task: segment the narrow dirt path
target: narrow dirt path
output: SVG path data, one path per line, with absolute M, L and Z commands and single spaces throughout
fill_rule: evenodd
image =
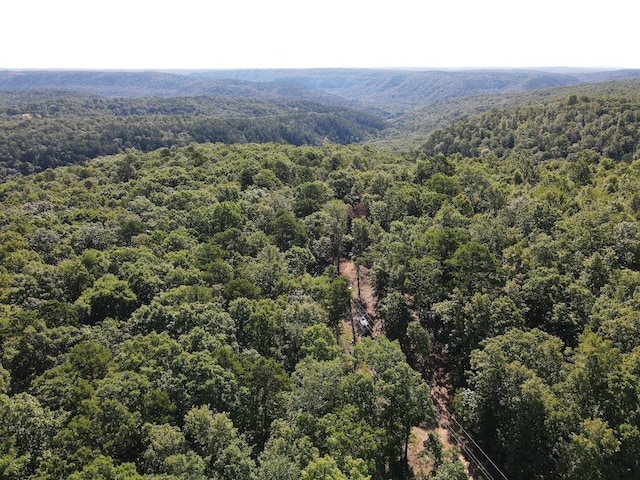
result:
M 349 278 L 353 298 L 358 299 L 364 308 L 365 312 L 373 322 L 371 326 L 374 337 L 383 334 L 381 322 L 378 321 L 376 307 L 378 301 L 373 287 L 370 282 L 369 275 L 369 269 L 363 266 L 359 266 L 359 276 L 358 273 L 358 268 L 353 261 L 343 259 L 340 263 L 340 270 L 341 274 Z
M 340 263 L 340 270 L 341 274 L 349 278 L 353 298 L 359 299 L 365 308 L 368 315 L 375 319 L 376 315 L 375 307 L 377 300 L 374 290 L 369 280 L 369 269 L 363 266 L 360 266 L 360 277 L 359 288 L 358 283 L 357 267 L 353 261 L 343 259 Z
M 410 445 L 408 458 L 409 464 L 416 478 L 426 478 L 431 469 L 431 463 L 424 456 L 424 442 L 432 431 L 436 433 L 442 444 L 445 451 L 456 448 L 460 451 L 459 447 L 450 436 L 448 428 L 451 423 L 449 407 L 451 400 L 451 384 L 445 363 L 442 344 L 435 344 L 435 364 L 429 375 L 425 375 L 426 372 L 420 372 L 429 384 L 436 417 L 436 427 L 432 429 L 412 428 L 412 441 Z M 359 279 L 357 267 L 353 261 L 343 259 L 340 263 L 340 272 L 349 279 L 353 298 L 359 299 L 368 315 L 375 320 L 376 312 L 377 297 L 369 279 L 369 271 L 366 267 L 360 266 Z M 381 322 L 375 321 L 373 327 L 374 336 L 382 335 Z M 468 463 L 463 456 L 459 455 L 460 460 L 465 466 L 469 479 L 473 480 L 468 471 Z
M 451 382 L 450 375 L 446 367 L 446 362 L 443 350 L 445 345 L 437 341 L 434 346 L 433 365 L 428 376 L 423 371 L 423 377 L 428 381 L 432 400 L 436 417 L 437 426 L 434 430 L 442 443 L 445 450 L 456 447 L 461 453 L 463 447 L 450 435 L 450 428 L 453 422 L 449 407 L 452 402 L 452 396 L 453 388 Z M 464 466 L 469 479 L 472 480 L 473 476 L 470 473 L 470 464 L 460 452 L 458 458 Z
M 419 427 L 414 427 L 411 431 L 411 442 L 408 451 L 408 462 L 415 479 L 420 479 L 429 478 L 429 474 L 433 469 L 433 461 L 423 454 L 424 450 L 424 442 L 429 438 L 430 431 Z

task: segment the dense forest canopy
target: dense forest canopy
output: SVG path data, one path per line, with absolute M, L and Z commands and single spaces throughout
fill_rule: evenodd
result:
M 348 218 L 350 185 L 385 157 L 370 148 L 194 145 L 184 148 L 109 157 L 85 165 L 61 168 L 2 184 L 2 312 L 0 330 L 2 345 L 2 473 L 10 478 L 83 478 L 102 469 L 161 478 L 300 478 L 322 466 L 353 478 L 384 478 L 402 458 L 410 427 L 432 417 L 428 388 L 407 364 L 397 343 L 364 341 L 347 354 L 339 345 L 341 321 L 349 309 L 350 292 L 333 265 L 347 247 Z
M 449 373 L 450 404 L 455 416 L 509 479 L 636 479 L 640 474 L 640 156 L 637 140 L 639 86 L 625 82 L 537 96 L 460 120 L 424 139 L 424 147 L 399 154 L 365 145 L 258 143 L 201 143 L 195 137 L 147 152 L 135 149 L 5 180 L 0 186 L 0 471 L 2 478 L 315 479 L 467 478 L 458 454 L 431 435 L 415 449 L 414 427 L 434 428 L 437 420 L 429 386 L 443 369 Z M 228 114 L 241 111 L 255 122 L 302 108 L 291 121 L 295 127 L 314 116 L 300 104 L 199 97 L 127 99 L 42 91 L 4 94 L 0 107 L 4 120 L 32 111 L 34 130 L 23 137 L 36 139 L 70 121 L 104 126 L 103 119 L 160 129 L 165 122 L 194 122 L 203 116 L 233 127 Z M 350 343 L 350 280 L 341 274 L 341 261 L 362 265 L 373 288 L 378 329 L 373 337 Z M 430 468 L 411 471 L 418 451 Z

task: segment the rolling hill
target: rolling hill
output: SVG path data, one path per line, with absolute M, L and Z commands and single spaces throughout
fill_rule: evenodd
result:
M 375 135 L 386 126 L 383 119 L 361 111 L 300 100 L 261 100 L 250 98 L 206 96 L 190 97 L 125 97 L 115 98 L 65 91 L 41 90 L 24 90 L 0 95 L 0 179 L 36 172 L 52 167 L 76 163 L 104 155 L 114 154 L 131 149 L 144 151 L 196 142 L 250 143 L 281 142 L 297 145 L 317 145 L 327 143 L 347 144 L 361 142 Z
M 431 104 L 438 101 L 483 94 L 516 92 L 537 89 L 608 81 L 640 75 L 640 70 L 595 71 L 510 70 L 384 70 L 350 69 L 317 69 L 291 70 L 265 69 L 261 70 L 223 70 L 160 72 L 156 71 L 0 71 L 0 91 L 52 88 L 105 96 L 157 96 L 162 97 L 202 95 L 251 98 L 264 100 L 287 99 L 303 100 L 332 105 L 358 105 L 368 108 L 379 108 L 392 115 L 412 107 Z
M 49 167 L 72 163 L 133 148 L 144 151 L 194 142 L 280 142 L 315 145 L 329 142 L 343 144 L 369 142 L 398 152 L 423 145 L 431 133 L 453 121 L 492 109 L 539 103 L 574 95 L 605 95 L 623 88 L 633 91 L 640 77 L 638 70 L 596 71 L 556 69 L 538 70 L 470 70 L 466 71 L 337 69 L 274 70 L 161 71 L 0 71 L 0 146 L 1 178 L 38 171 Z
M 534 94 L 513 97 L 500 108 L 494 108 L 481 114 L 468 116 L 437 130 L 429 136 L 422 149 L 428 155 L 442 154 L 447 155 L 459 154 L 469 157 L 479 156 L 489 152 L 500 158 L 518 155 L 538 161 L 561 158 L 575 158 L 577 153 L 589 150 L 617 161 L 636 159 L 640 154 L 640 82 L 614 82 L 550 90 Z
M 430 105 L 436 102 L 481 94 L 507 93 L 554 87 L 600 82 L 640 75 L 640 70 L 603 71 L 589 72 L 581 71 L 525 70 L 376 70 L 351 69 L 267 70 L 237 70 L 192 72 L 190 78 L 209 79 L 233 79 L 260 83 L 265 82 L 284 81 L 303 85 L 310 89 L 338 96 L 358 102 L 362 105 L 379 108 L 391 113 L 397 113 L 412 107 Z

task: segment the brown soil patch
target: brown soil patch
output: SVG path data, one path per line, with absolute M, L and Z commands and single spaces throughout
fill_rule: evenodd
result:
M 434 368 L 429 384 L 437 425 L 433 430 L 438 436 L 443 446 L 445 451 L 455 448 L 460 452 L 462 446 L 450 434 L 449 428 L 452 423 L 452 419 L 449 407 L 451 403 L 451 396 L 452 388 L 448 373 L 442 365 Z M 465 467 L 465 470 L 469 479 L 473 478 L 469 472 L 469 463 L 463 455 L 459 453 L 458 458 Z M 443 345 L 436 343 L 435 347 L 436 355 L 442 360 L 442 351 Z
M 429 435 L 429 431 L 415 426 L 411 431 L 411 435 L 408 453 L 408 462 L 415 478 L 418 479 L 427 479 L 433 467 L 432 461 L 423 454 L 424 450 L 424 443 Z
M 450 435 L 448 428 L 452 421 L 448 407 L 450 405 L 452 388 L 442 351 L 443 344 L 435 344 L 435 361 L 437 365 L 430 372 L 429 384 L 436 417 L 437 424 L 433 429 L 413 428 L 411 432 L 412 436 L 408 451 L 408 461 L 416 479 L 428 478 L 433 466 L 429 458 L 424 455 L 424 442 L 432 431 L 436 433 L 441 441 L 445 451 L 460 447 Z M 375 336 L 382 334 L 381 322 L 376 321 L 376 310 L 377 298 L 369 279 L 369 271 L 366 267 L 360 266 L 360 278 L 358 283 L 357 269 L 355 263 L 349 260 L 340 260 L 340 273 L 349 278 L 353 298 L 359 299 L 368 315 L 374 320 L 373 330 Z M 465 466 L 469 479 L 473 478 L 468 474 L 469 466 L 465 458 L 460 454 L 459 459 Z M 350 331 L 351 327 L 347 322 L 343 322 L 343 328 Z M 352 335 L 347 335 L 352 339 Z M 425 372 L 421 372 L 424 376 Z
M 353 298 L 359 299 L 365 308 L 367 314 L 373 318 L 375 318 L 376 313 L 375 308 L 377 301 L 374 290 L 369 280 L 369 269 L 363 266 L 360 266 L 360 284 L 358 290 L 358 284 L 357 267 L 353 261 L 341 260 L 340 265 L 340 270 L 341 274 L 349 278 Z
M 372 328 L 374 337 L 383 334 L 381 322 L 377 321 L 376 305 L 378 300 L 373 287 L 370 282 L 369 276 L 370 270 L 363 266 L 359 266 L 360 274 L 360 279 L 358 283 L 357 267 L 353 261 L 343 259 L 340 263 L 340 270 L 341 274 L 349 278 L 353 298 L 358 299 L 373 322 Z

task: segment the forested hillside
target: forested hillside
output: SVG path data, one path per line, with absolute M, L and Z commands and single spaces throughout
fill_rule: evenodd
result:
M 588 98 L 617 97 L 629 100 L 637 97 L 639 78 L 635 77 L 623 77 L 615 81 L 608 81 L 597 83 L 586 83 L 568 86 L 527 90 L 518 90 L 506 92 L 477 94 L 435 101 L 426 105 L 410 108 L 388 118 L 389 126 L 371 142 L 379 147 L 401 152 L 411 148 L 419 148 L 435 130 L 447 130 L 452 123 L 461 120 L 469 121 L 468 117 L 485 113 L 495 110 L 514 110 L 518 108 L 547 105 L 554 103 L 559 104 L 573 96 L 584 99 Z
M 37 172 L 50 167 L 72 164 L 100 156 L 118 153 L 131 149 L 146 151 L 194 142 L 246 143 L 251 142 L 283 142 L 296 145 L 332 143 L 347 144 L 360 142 L 369 138 L 385 126 L 384 121 L 378 117 L 349 109 L 299 101 L 271 101 L 229 97 L 113 98 L 90 96 L 65 91 L 38 90 L 0 94 L 0 180 L 16 175 Z
M 399 152 L 419 146 L 427 135 L 454 120 L 498 106 L 525 106 L 546 101 L 551 98 L 602 96 L 607 91 L 632 90 L 637 83 L 637 71 L 617 71 L 583 74 L 560 72 L 492 70 L 482 71 L 319 70 L 279 70 L 217 71 L 170 73 L 153 72 L 45 71 L 0 71 L 0 179 L 40 171 L 49 167 L 72 164 L 103 155 L 120 153 L 129 148 L 145 151 L 193 142 L 245 143 L 250 142 L 282 142 L 299 145 L 370 143 Z M 593 79 L 622 78 L 618 83 L 584 85 Z M 466 145 L 476 146 L 477 139 L 463 139 L 464 154 L 473 154 Z M 445 143 L 445 151 L 454 151 L 456 146 Z M 557 87 L 570 84 L 575 91 Z M 461 132 L 450 132 L 452 139 Z M 493 135 L 507 135 L 497 131 Z
M 520 105 L 515 108 L 498 109 L 460 120 L 434 133 L 425 145 L 424 150 L 427 155 L 441 154 L 450 155 L 477 156 L 490 152 L 501 158 L 519 156 L 536 162 L 554 158 L 576 158 L 576 154 L 589 149 L 618 161 L 639 158 L 640 96 L 637 83 L 623 83 L 600 86 L 595 95 L 587 95 L 588 89 L 580 88 L 569 92 L 565 98 L 530 105 Z

